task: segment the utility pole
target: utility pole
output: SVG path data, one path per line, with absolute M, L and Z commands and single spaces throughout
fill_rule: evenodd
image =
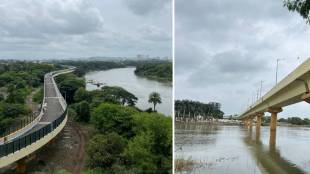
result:
M 262 96 L 262 87 L 263 81 L 261 79 L 260 84 L 260 99 Z
M 283 58 L 281 59 L 278 58 L 277 60 L 276 69 L 276 84 L 277 86 L 278 78 L 278 69 L 279 61 L 284 60 Z

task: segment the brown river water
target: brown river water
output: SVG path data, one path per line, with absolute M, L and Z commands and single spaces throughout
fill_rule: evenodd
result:
M 194 165 L 188 169 L 175 173 L 218 174 L 259 174 L 263 173 L 278 174 L 287 174 L 310 173 L 310 127 L 290 127 L 278 126 L 276 134 L 276 143 L 270 143 L 270 134 L 268 126 L 262 126 L 260 135 L 256 135 L 255 127 L 254 125 L 252 131 L 240 126 L 212 125 L 205 123 L 175 123 L 175 158 L 193 161 Z

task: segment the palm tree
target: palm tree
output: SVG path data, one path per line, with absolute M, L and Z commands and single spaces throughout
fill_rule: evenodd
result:
M 154 112 L 155 110 L 156 105 L 161 103 L 161 99 L 160 94 L 156 92 L 152 92 L 149 96 L 149 100 L 148 101 L 149 103 L 153 103 L 154 107 Z

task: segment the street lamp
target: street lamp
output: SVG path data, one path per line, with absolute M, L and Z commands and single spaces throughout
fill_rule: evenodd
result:
M 278 76 L 278 67 L 279 61 L 284 60 L 283 58 L 281 59 L 278 58 L 277 60 L 276 69 L 276 84 L 277 86 Z
M 260 84 L 260 99 L 262 96 L 262 88 L 264 80 L 263 82 L 261 79 Z

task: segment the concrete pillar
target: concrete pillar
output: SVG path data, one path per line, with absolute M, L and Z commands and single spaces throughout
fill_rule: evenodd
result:
M 26 159 L 24 158 L 18 161 L 17 162 L 16 172 L 19 173 L 25 173 L 26 171 Z
M 250 117 L 248 121 L 249 123 L 249 127 L 247 127 L 251 130 L 252 130 L 253 122 L 252 123 L 253 119 L 251 118 Z
M 282 112 L 282 108 L 268 108 L 268 112 L 272 113 L 271 114 L 270 127 L 270 137 L 269 142 L 270 148 L 275 148 L 276 142 L 276 136 L 277 120 L 277 114 L 281 112 Z
M 257 140 L 260 139 L 261 125 L 261 121 L 264 114 L 265 113 L 258 113 L 256 116 L 256 138 Z
M 258 113 L 256 116 L 256 130 L 257 132 L 260 131 L 261 127 L 261 121 L 264 114 L 265 113 Z
M 282 108 L 268 108 L 268 112 L 272 113 L 271 114 L 270 127 L 270 131 L 276 131 L 277 123 L 277 114 L 281 112 L 282 112 Z

